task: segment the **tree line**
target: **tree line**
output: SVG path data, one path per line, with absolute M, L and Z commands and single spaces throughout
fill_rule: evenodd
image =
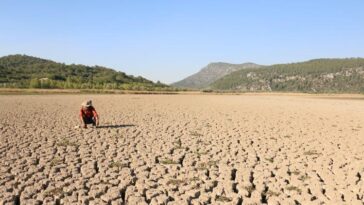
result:
M 17 88 L 39 88 L 50 89 L 54 88 L 67 89 L 111 89 L 134 90 L 173 90 L 175 89 L 158 81 L 155 83 L 149 80 L 139 76 L 137 77 L 123 73 L 125 72 L 116 71 L 112 69 L 100 66 L 89 66 L 72 64 L 68 65 L 30 56 L 22 55 L 11 55 L 0 58 L 0 87 Z

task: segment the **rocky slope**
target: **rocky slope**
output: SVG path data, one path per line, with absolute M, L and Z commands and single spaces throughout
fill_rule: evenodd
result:
M 264 91 L 307 92 L 337 92 L 360 93 L 364 92 L 364 58 L 348 58 L 346 59 L 317 59 L 304 62 L 287 64 L 283 64 L 268 66 L 263 69 L 246 69 L 237 71 L 223 77 L 211 84 L 211 88 L 215 90 L 244 91 Z
M 189 88 L 195 88 L 199 89 L 208 87 L 209 85 L 218 79 L 235 71 L 236 71 L 249 68 L 258 68 L 262 66 L 252 63 L 236 64 L 232 64 L 219 62 L 217 63 L 211 63 L 202 69 L 197 73 L 190 76 L 182 80 L 172 84 L 172 86 L 178 87 Z

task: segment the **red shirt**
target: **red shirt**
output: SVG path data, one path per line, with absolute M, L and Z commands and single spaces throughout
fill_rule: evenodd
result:
M 98 117 L 98 115 L 94 107 L 92 106 L 89 107 L 85 109 L 81 108 L 80 112 L 80 116 L 83 117 L 91 118 L 94 117 Z

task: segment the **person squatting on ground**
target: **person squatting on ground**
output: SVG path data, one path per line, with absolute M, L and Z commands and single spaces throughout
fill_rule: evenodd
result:
M 88 101 L 84 101 L 81 105 L 82 106 L 80 112 L 80 117 L 81 121 L 83 124 L 83 128 L 87 128 L 87 124 L 91 124 L 94 126 L 98 126 L 99 124 L 99 117 L 95 109 L 92 105 L 92 101 L 90 100 L 86 100 Z

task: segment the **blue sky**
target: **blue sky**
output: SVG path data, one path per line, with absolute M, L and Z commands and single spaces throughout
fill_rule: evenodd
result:
M 0 56 L 12 54 L 25 54 L 53 60 L 58 62 L 107 66 L 136 76 L 140 75 L 155 81 L 159 80 L 166 83 L 174 82 L 196 72 L 210 62 L 225 62 L 236 63 L 253 62 L 264 65 L 293 62 L 326 57 L 364 57 L 364 0 L 306 0 L 302 1 L 284 0 L 265 1 L 261 0 L 250 1 L 240 0 L 147 0 L 143 1 L 133 0 L 104 1 L 98 0 L 34 0 L 0 0 Z

